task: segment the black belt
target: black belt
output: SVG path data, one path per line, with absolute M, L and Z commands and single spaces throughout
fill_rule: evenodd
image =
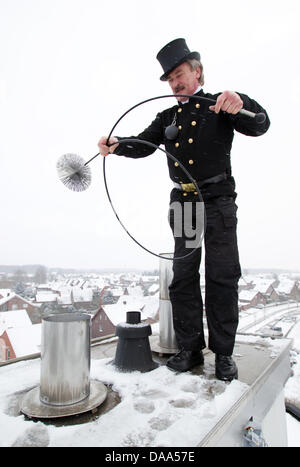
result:
M 198 182 L 197 183 L 197 184 L 199 188 L 205 185 L 213 183 L 214 184 L 227 179 L 227 173 L 223 173 Z M 194 192 L 196 191 L 196 187 L 194 183 L 186 183 L 188 184 L 182 183 L 178 183 L 174 182 L 174 187 L 182 191 L 187 192 Z

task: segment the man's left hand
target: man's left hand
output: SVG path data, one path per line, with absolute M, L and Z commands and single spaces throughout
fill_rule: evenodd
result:
M 243 102 L 239 95 L 237 93 L 230 91 L 224 91 L 223 93 L 219 95 L 217 99 L 216 104 L 209 107 L 209 109 L 213 111 L 218 114 L 221 110 L 231 114 L 236 114 L 241 110 L 243 106 Z

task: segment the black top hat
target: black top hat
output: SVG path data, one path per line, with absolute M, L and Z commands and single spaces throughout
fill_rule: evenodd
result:
M 183 63 L 189 59 L 195 59 L 200 60 L 200 54 L 197 52 L 190 52 L 185 40 L 186 39 L 180 38 L 172 41 L 163 47 L 159 52 L 156 57 L 160 63 L 165 73 L 159 79 L 165 82 L 169 73 L 178 66 Z

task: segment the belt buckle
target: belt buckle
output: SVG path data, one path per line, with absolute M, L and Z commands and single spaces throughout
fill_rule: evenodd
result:
M 194 184 L 195 183 L 186 183 L 188 184 L 181 183 L 182 190 L 186 192 L 195 192 L 196 188 Z

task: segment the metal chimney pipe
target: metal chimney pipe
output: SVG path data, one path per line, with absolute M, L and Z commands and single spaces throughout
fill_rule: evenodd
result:
M 63 406 L 75 404 L 83 400 L 89 396 L 90 392 L 90 317 L 88 314 L 76 312 L 67 312 L 69 313 L 53 314 L 43 318 L 42 319 L 41 362 L 40 389 L 40 401 L 47 405 L 58 406 Z
M 169 286 L 173 278 L 172 261 L 160 258 L 159 269 L 160 290 L 159 311 L 159 326 L 160 330 L 159 337 L 159 344 L 162 350 L 166 350 L 166 353 L 176 353 L 177 349 L 177 344 L 173 325 L 173 321 L 172 306 L 170 301 L 169 292 Z M 163 256 L 171 258 L 173 257 L 173 253 L 164 253 Z

